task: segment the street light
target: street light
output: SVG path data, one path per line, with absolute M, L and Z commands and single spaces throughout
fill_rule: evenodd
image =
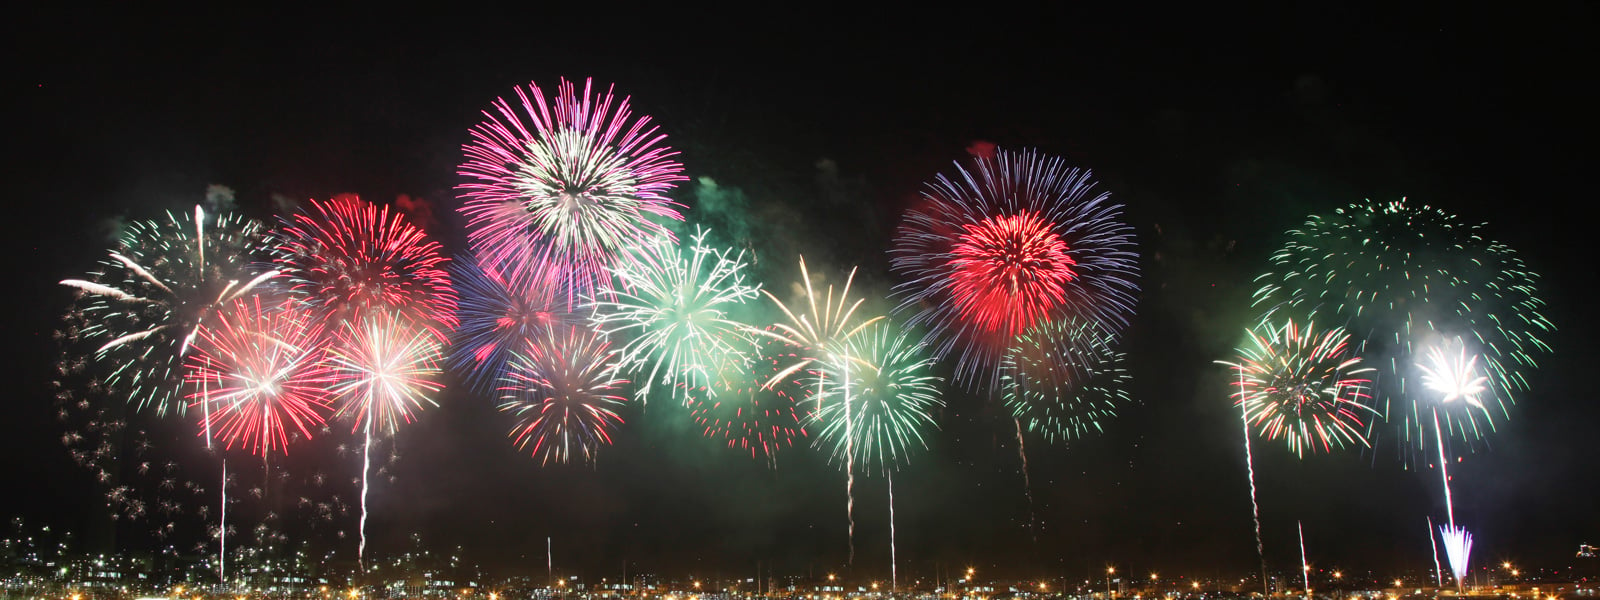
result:
M 1115 566 L 1108 566 L 1106 571 L 1107 575 L 1106 583 L 1107 587 L 1107 597 L 1110 598 L 1114 597 L 1111 589 L 1112 577 L 1115 573 Z

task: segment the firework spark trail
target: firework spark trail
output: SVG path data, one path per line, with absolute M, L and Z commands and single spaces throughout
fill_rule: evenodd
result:
M 1037 525 L 1030 479 L 1028 461 L 1020 419 L 1014 417 L 1014 422 L 1016 426 L 1016 438 L 1018 442 L 1018 452 L 1021 462 L 1021 469 L 1028 506 L 1029 520 L 1029 530 L 1034 543 L 1037 543 Z
M 1300 551 L 1302 555 L 1302 569 L 1306 598 L 1310 600 L 1312 596 L 1309 581 L 1309 575 L 1310 567 L 1307 558 L 1305 546 L 1303 527 L 1303 523 L 1297 520 L 1297 528 L 1299 536 Z
M 854 500 L 853 491 L 855 475 L 854 462 L 854 440 L 853 430 L 854 424 L 851 415 L 851 404 L 849 378 L 849 357 L 848 352 L 841 362 L 845 380 L 844 391 L 845 445 L 847 481 L 847 510 L 849 547 L 848 564 L 853 565 L 853 561 L 855 550 L 853 539 L 855 524 L 853 516 L 853 508 Z
M 364 553 L 366 546 L 366 524 L 368 513 L 367 503 L 369 486 L 370 462 L 370 451 L 372 440 L 373 419 L 368 418 L 364 427 L 364 439 L 362 453 L 362 470 L 360 500 L 360 512 L 358 528 L 359 533 L 358 552 L 358 567 L 361 573 L 365 574 L 364 561 Z
M 1437 587 L 1442 587 L 1442 576 L 1443 574 L 1442 567 L 1439 561 L 1437 540 L 1435 538 L 1435 530 L 1431 520 L 1431 516 L 1427 516 L 1427 534 L 1430 541 L 1430 548 L 1432 552 L 1435 569 Z
M 1434 409 L 1434 427 L 1438 445 L 1441 480 L 1444 493 L 1447 512 L 1448 525 L 1453 527 L 1455 524 L 1453 516 L 1453 505 L 1449 477 L 1447 471 L 1447 460 L 1443 440 L 1436 409 Z
M 1260 560 L 1264 595 L 1269 595 L 1266 565 L 1257 498 L 1257 492 L 1254 475 L 1253 459 L 1251 450 L 1249 420 L 1243 404 L 1241 402 L 1241 424 L 1242 428 L 1252 510 L 1258 556 Z M 1240 389 L 1244 390 L 1243 372 L 1240 370 Z
M 935 424 L 930 411 L 943 404 L 939 397 L 938 378 L 927 374 L 934 360 L 923 355 L 924 344 L 910 340 L 908 333 L 884 321 L 850 341 L 842 351 L 843 357 L 825 361 L 819 378 L 827 378 L 829 391 L 819 410 L 809 418 L 820 427 L 814 445 L 831 443 L 835 446 L 830 462 L 839 458 L 849 473 L 848 488 L 852 505 L 854 473 L 858 464 L 869 470 L 876 467 L 887 474 L 907 460 L 914 444 L 927 447 L 920 427 Z
M 226 459 L 222 460 L 222 476 L 220 485 L 221 503 L 219 513 L 219 543 L 218 558 L 219 582 L 226 583 L 226 535 L 227 531 L 226 522 L 227 495 L 226 491 L 227 477 Z
M 840 443 L 844 448 L 847 477 L 847 516 L 849 520 L 850 561 L 853 565 L 854 548 L 853 539 L 854 428 L 850 405 L 849 361 L 852 355 L 849 345 L 861 331 L 885 317 L 877 316 L 852 325 L 853 318 L 864 299 L 849 300 L 849 293 L 855 272 L 853 268 L 836 298 L 832 284 L 828 286 L 821 306 L 802 256 L 800 267 L 809 313 L 798 315 L 769 291 L 761 290 L 788 316 L 789 322 L 774 324 L 776 332 L 747 328 L 749 333 L 774 339 L 791 344 L 806 353 L 792 365 L 774 374 L 767 382 L 768 388 L 798 373 L 815 363 L 843 369 L 844 374 L 845 439 Z M 817 396 L 818 408 L 814 416 L 819 418 L 825 413 L 829 368 L 823 368 L 817 378 Z
M 895 529 L 894 500 L 892 469 L 887 474 L 889 505 L 890 542 L 891 556 L 891 595 L 897 591 L 897 563 Z

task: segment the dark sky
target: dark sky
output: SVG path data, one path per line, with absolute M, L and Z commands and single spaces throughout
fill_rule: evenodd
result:
M 707 176 L 748 196 L 770 288 L 787 288 L 796 251 L 839 273 L 859 263 L 865 290 L 881 294 L 892 282 L 884 252 L 903 206 L 976 140 L 1039 149 L 1091 169 L 1127 210 L 1141 245 L 1144 291 L 1128 337 L 1136 401 L 1100 435 L 1063 447 L 1029 445 L 1035 509 L 1045 529 L 1032 540 L 1014 440 L 983 396 L 952 390 L 939 434 L 895 481 L 901 573 L 972 563 L 1001 574 L 1084 576 L 1111 561 L 1134 572 L 1246 574 L 1256 565 L 1237 423 L 1217 366 L 1243 330 L 1250 283 L 1287 230 L 1308 215 L 1360 200 L 1410 197 L 1482 222 L 1544 276 L 1540 291 L 1560 331 L 1509 421 L 1456 471 L 1457 512 L 1478 534 L 1477 556 L 1565 565 L 1579 542 L 1600 540 L 1600 452 L 1591 435 L 1600 411 L 1580 379 L 1591 364 L 1592 218 L 1589 170 L 1595 121 L 1593 7 L 1576 2 L 1520 6 L 1514 15 L 1460 8 L 1145 9 L 1119 14 L 1075 4 L 980 4 L 906 12 L 802 6 L 784 11 L 641 13 L 595 5 L 581 13 L 542 9 L 457 16 L 394 13 L 389 5 L 360 12 L 161 14 L 64 6 L 8 18 L 8 176 L 12 210 L 4 239 L 11 272 L 8 416 L 0 422 L 2 513 L 84 530 L 105 529 L 91 473 L 70 463 L 48 395 L 53 330 L 70 297 L 55 281 L 84 273 L 107 250 L 105 223 L 192 206 L 212 182 L 234 187 L 244 212 L 268 216 L 274 194 L 301 201 L 350 191 L 381 202 L 403 193 L 431 200 L 441 220 L 437 233 L 452 250 L 463 248 L 453 189 L 467 131 L 491 100 L 530 80 L 548 86 L 562 76 L 612 82 L 667 133 L 691 177 Z M 431 546 L 463 546 L 470 558 L 501 570 L 543 570 L 545 537 L 553 535 L 559 563 L 596 578 L 631 568 L 741 574 L 768 560 L 789 572 L 843 568 L 846 549 L 843 475 L 808 448 L 782 455 L 776 472 L 697 437 L 669 411 L 637 413 L 595 467 L 541 467 L 501 437 L 506 426 L 487 400 L 453 391 L 399 437 L 394 481 L 374 490 L 373 532 L 379 552 L 402 549 L 413 532 Z M 1295 460 L 1275 444 L 1262 444 L 1257 467 L 1269 563 L 1293 568 L 1296 520 L 1303 520 L 1314 562 L 1388 573 L 1429 563 L 1423 517 L 1444 512 L 1433 474 L 1406 470 L 1391 448 Z M 883 478 L 858 481 L 856 574 L 886 577 L 889 541 Z M 349 459 L 323 447 L 288 461 L 297 473 L 348 468 Z M 161 445 L 195 444 L 192 437 L 170 433 Z M 321 540 L 348 553 L 353 540 Z

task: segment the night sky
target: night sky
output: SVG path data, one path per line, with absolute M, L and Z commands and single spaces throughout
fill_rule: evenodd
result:
M 1086 576 L 1111 562 L 1135 572 L 1248 574 L 1256 565 L 1239 429 L 1220 366 L 1246 326 L 1251 279 L 1304 216 L 1361 200 L 1409 197 L 1487 225 L 1541 274 L 1554 348 L 1487 447 L 1452 470 L 1458 517 L 1477 534 L 1476 559 L 1565 566 L 1579 543 L 1600 541 L 1600 448 L 1592 436 L 1600 411 L 1582 378 L 1592 373 L 1593 281 L 1590 163 L 1595 122 L 1593 6 L 1573 2 L 1518 6 L 1522 13 L 1353 7 L 1256 11 L 1142 9 L 1123 15 L 1077 5 L 974 4 L 895 12 L 810 6 L 746 13 L 527 10 L 462 16 L 397 13 L 387 4 L 361 12 L 154 14 L 64 6 L 9 18 L 6 259 L 11 286 L 4 360 L 8 412 L 0 431 L 0 514 L 89 532 L 106 526 L 93 477 L 68 459 L 49 396 L 54 330 L 71 296 L 57 281 L 83 275 L 110 247 L 107 224 L 193 206 L 211 183 L 233 187 L 243 212 L 270 217 L 276 197 L 299 201 L 349 192 L 383 203 L 403 194 L 427 200 L 438 220 L 432 230 L 452 253 L 466 248 L 454 190 L 468 130 L 491 101 L 531 81 L 550 88 L 561 76 L 613 84 L 667 133 L 689 175 L 740 193 L 762 284 L 787 290 L 797 253 L 833 278 L 858 264 L 864 294 L 883 296 L 894 282 L 885 253 L 900 215 L 925 183 L 980 141 L 1056 154 L 1089 169 L 1126 209 L 1140 246 L 1143 291 L 1127 339 L 1135 401 L 1099 435 L 1061 446 L 1029 443 L 1034 502 L 1044 530 L 1031 537 L 1014 437 L 985 396 L 951 388 L 930 447 L 894 478 L 901 575 L 972 563 L 993 574 Z M 629 561 L 634 569 L 752 575 L 758 559 L 789 573 L 840 569 L 846 558 L 844 475 L 807 447 L 780 454 L 777 471 L 698 436 L 668 406 L 626 413 L 629 423 L 595 466 L 541 467 L 502 436 L 508 425 L 489 401 L 454 388 L 399 437 L 393 481 L 374 490 L 372 528 L 377 552 L 403 551 L 414 532 L 431 548 L 462 546 L 469 558 L 502 572 L 544 571 L 545 536 L 553 536 L 557 563 L 598 579 Z M 1313 563 L 1386 573 L 1430 564 L 1423 518 L 1444 514 L 1435 473 L 1410 470 L 1392 446 L 1297 460 L 1273 442 L 1255 452 L 1268 562 L 1293 569 L 1296 519 L 1303 521 Z M 858 480 L 855 574 L 888 575 L 888 525 L 882 476 Z M 308 452 L 288 459 L 289 470 L 337 469 L 335 452 Z M 697 219 L 690 181 L 674 193 Z M 162 445 L 198 445 L 200 440 L 173 432 Z

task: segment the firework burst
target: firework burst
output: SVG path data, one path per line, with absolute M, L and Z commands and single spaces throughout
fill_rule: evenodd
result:
M 1374 385 L 1387 419 L 1403 423 L 1405 438 L 1417 449 L 1424 445 L 1430 418 L 1411 366 L 1420 362 L 1422 348 L 1433 339 L 1467 338 L 1480 349 L 1491 408 L 1478 412 L 1481 422 L 1457 423 L 1453 412 L 1446 415 L 1448 428 L 1470 444 L 1495 426 L 1490 414 L 1509 415 L 1506 403 L 1513 402 L 1515 392 L 1527 389 L 1526 374 L 1536 366 L 1535 357 L 1550 350 L 1540 337 L 1553 331 L 1553 326 L 1540 312 L 1545 302 L 1536 295 L 1537 277 L 1508 246 L 1484 238 L 1482 225 L 1471 225 L 1445 211 L 1404 201 L 1363 202 L 1309 219 L 1272 258 L 1274 270 L 1258 278 L 1264 284 L 1255 292 L 1255 304 L 1265 309 L 1264 322 L 1288 318 L 1342 323 L 1360 343 L 1357 350 L 1379 369 Z
M 471 260 L 458 260 L 453 263 L 454 281 L 461 293 L 458 312 L 459 326 L 454 335 L 450 355 L 451 365 L 465 374 L 469 383 L 480 392 L 495 389 L 506 373 L 511 357 L 529 339 L 541 338 L 547 331 L 563 329 L 582 320 L 545 290 L 538 290 L 513 284 L 495 271 L 484 269 Z
M 364 552 L 366 545 L 367 500 L 371 473 L 371 449 L 377 435 L 394 435 L 402 422 L 411 423 L 416 412 L 429 405 L 437 405 L 431 396 L 444 388 L 438 380 L 440 374 L 441 342 L 429 327 L 415 324 L 401 314 L 369 310 L 360 321 L 344 323 L 339 335 L 329 346 L 329 361 L 334 372 L 334 383 L 330 390 L 340 398 L 337 416 L 347 416 L 354 421 L 353 431 L 358 430 L 363 433 L 358 558 L 358 563 L 364 571 Z
M 587 79 L 581 95 L 572 82 L 562 80 L 550 100 L 536 84 L 517 89 L 520 111 L 501 98 L 484 111 L 485 120 L 473 128 L 459 173 L 470 180 L 459 187 L 464 203 L 459 209 L 468 218 L 469 242 L 486 267 L 505 274 L 515 283 L 531 282 L 563 291 L 569 305 L 609 284 L 609 268 L 616 266 L 624 248 L 644 240 L 672 235 L 658 220 L 683 220 L 676 203 L 662 195 L 680 181 L 682 168 L 647 116 L 633 117 L 628 98 L 616 99 L 609 88 L 602 94 Z
M 276 260 L 297 293 L 302 294 L 312 307 L 314 321 L 335 331 L 341 323 L 360 323 L 372 314 L 397 314 L 426 329 L 440 341 L 455 322 L 456 299 L 439 245 L 401 215 L 347 193 L 325 202 L 312 200 L 309 210 L 286 219 L 276 236 Z
M 1425 354 L 1426 361 L 1417 365 L 1421 373 L 1421 383 L 1425 389 L 1440 395 L 1438 402 L 1447 405 L 1453 404 L 1457 400 L 1480 411 L 1487 411 L 1480 397 L 1488 390 L 1487 383 L 1490 378 L 1477 374 L 1477 356 L 1468 356 L 1463 343 L 1458 339 L 1453 345 L 1459 347 L 1459 352 L 1454 356 L 1447 356 L 1444 350 L 1437 346 L 1429 348 Z
M 981 377 L 979 371 L 990 370 L 997 376 L 999 361 L 1017 336 L 1038 324 L 1070 315 L 1094 321 L 1107 331 L 1119 333 L 1133 310 L 1137 267 L 1131 228 L 1121 222 L 1122 206 L 1111 202 L 1107 193 L 1095 193 L 1088 172 L 1066 167 L 1063 160 L 1034 153 L 999 150 L 993 158 L 978 158 L 970 170 L 958 164 L 955 178 L 940 175 L 923 191 L 923 206 L 909 211 L 898 231 L 890 253 L 892 269 L 905 280 L 895 288 L 902 302 L 898 310 L 912 313 L 908 325 L 926 327 L 935 356 L 943 357 L 960 348 L 957 377 L 973 384 L 995 381 L 995 376 Z
M 234 301 L 219 314 L 214 325 L 202 331 L 188 360 L 188 379 L 194 391 L 189 397 L 193 404 L 206 403 L 204 430 L 225 441 L 225 448 L 232 448 L 235 443 L 259 455 L 286 450 L 292 430 L 308 438 L 324 423 L 332 401 L 327 385 L 332 382 L 331 372 L 323 359 L 324 348 L 312 332 L 310 318 L 298 302 L 289 301 L 262 305 L 260 296 Z
M 417 412 L 428 406 L 436 406 L 433 396 L 444 387 L 439 380 L 442 346 L 426 327 L 417 325 L 402 316 L 389 313 L 371 313 L 361 321 L 346 323 L 328 350 L 329 362 L 334 372 L 334 383 L 330 389 L 339 398 L 337 416 L 352 418 L 354 432 L 370 422 L 385 434 L 393 435 L 402 423 L 412 422 Z
M 180 366 L 192 343 L 210 325 L 225 304 L 253 293 L 261 283 L 278 275 L 277 270 L 253 274 L 248 267 L 264 247 L 264 232 L 258 223 L 230 214 L 208 215 L 198 204 L 192 213 L 167 213 L 167 219 L 132 223 L 102 269 L 87 279 L 66 279 L 60 283 L 80 291 L 74 312 L 81 315 L 84 325 L 71 331 L 76 340 L 99 345 L 92 353 L 94 360 L 111 367 L 104 384 L 140 409 L 153 408 L 158 414 L 181 413 L 187 404 L 178 400 L 184 373 Z
M 764 458 L 773 466 L 780 451 L 793 445 L 795 438 L 808 435 L 801 422 L 805 419 L 804 404 L 809 388 L 789 379 L 767 386 L 768 378 L 799 358 L 795 348 L 771 337 L 751 341 L 762 345 L 747 361 L 734 354 L 714 374 L 707 387 L 690 388 L 683 396 L 692 416 L 707 438 L 725 440 L 728 447 L 749 452 L 752 458 Z
M 808 420 L 808 425 L 818 432 L 814 444 L 832 447 L 831 456 L 842 465 L 854 463 L 869 471 L 875 469 L 886 472 L 908 462 L 911 451 L 917 447 L 926 448 L 923 429 L 935 425 L 931 412 L 942 406 L 938 377 L 931 374 L 934 360 L 923 352 L 925 347 L 883 320 L 854 338 L 843 353 L 821 362 L 823 398 L 819 402 L 820 407 Z
M 1342 328 L 1333 327 L 1318 335 L 1313 324 L 1300 326 L 1290 319 L 1281 326 L 1265 323 L 1246 333 L 1251 343 L 1238 349 L 1237 362 L 1227 363 L 1237 374 L 1238 388 L 1233 395 L 1236 406 L 1241 404 L 1246 417 L 1266 439 L 1283 439 L 1291 451 L 1302 458 L 1307 450 L 1328 452 L 1349 445 L 1367 445 L 1362 418 L 1364 414 L 1377 414 L 1367 403 L 1370 380 L 1359 377 L 1374 370 L 1363 366 L 1359 357 L 1347 356 L 1349 336 Z
M 999 380 L 1003 401 L 1020 428 L 1040 435 L 1049 443 L 1062 442 L 1103 430 L 1100 422 L 1116 416 L 1118 408 L 1130 402 L 1127 389 L 1130 377 L 1124 366 L 1125 354 L 1115 349 L 1117 339 L 1094 321 L 1069 319 L 1040 322 L 1018 336 L 1001 359 Z
M 595 326 L 608 338 L 619 337 L 631 340 L 620 350 L 622 371 L 636 377 L 644 375 L 636 398 L 643 403 L 657 382 L 675 391 L 699 387 L 713 393 L 718 389 L 710 384 L 721 364 L 746 362 L 747 326 L 731 319 L 729 312 L 757 296 L 758 287 L 744 284 L 744 254 L 709 247 L 703 242 L 708 232 L 700 230 L 683 246 L 665 238 L 656 238 L 640 251 L 644 256 L 625 261 L 613 271 L 620 287 L 603 289 L 601 297 L 610 299 L 595 302 Z
M 809 370 L 819 374 L 814 378 L 819 411 L 826 396 L 829 374 L 824 366 L 829 363 L 848 368 L 852 342 L 864 330 L 885 317 L 858 318 L 857 312 L 865 300 L 850 298 L 850 289 L 855 273 L 853 268 L 836 295 L 831 283 L 820 297 L 802 256 L 800 260 L 801 282 L 796 286 L 804 298 L 806 311 L 798 313 L 769 292 L 762 290 L 788 318 L 788 323 L 776 323 L 768 330 L 748 329 L 751 334 L 779 341 L 795 349 L 794 362 L 770 376 L 765 385 L 769 388 Z M 853 489 L 855 472 L 854 460 L 857 453 L 847 450 L 843 455 L 847 477 L 847 511 L 850 544 L 849 561 L 853 563 L 854 551 Z M 844 435 L 845 444 L 853 443 L 853 435 Z M 847 392 L 851 388 L 847 385 L 841 389 Z M 847 400 L 844 404 L 847 411 L 850 404 Z M 846 418 L 844 423 L 851 423 L 852 419 Z
M 867 327 L 883 319 L 883 315 L 863 319 L 856 314 L 864 299 L 850 299 L 850 290 L 856 270 L 851 270 L 838 294 L 830 283 L 819 297 L 803 257 L 800 260 L 801 281 L 797 285 L 805 300 L 805 312 L 797 313 L 767 290 L 761 290 L 788 318 L 788 323 L 776 323 L 766 330 L 746 329 L 753 335 L 774 339 L 793 347 L 796 351 L 794 362 L 770 377 L 766 385 L 771 386 L 807 370 L 818 370 L 819 361 L 828 360 L 833 356 L 842 356 L 853 338 Z M 825 378 L 817 380 L 819 393 Z
M 600 445 L 611 444 L 611 431 L 623 421 L 616 411 L 625 402 L 619 392 L 628 382 L 616 377 L 618 354 L 602 336 L 585 329 L 570 327 L 562 331 L 547 331 L 543 336 L 528 341 L 524 349 L 513 357 L 510 370 L 504 380 L 501 411 L 514 415 L 518 421 L 509 434 L 518 448 L 527 449 L 544 464 L 569 462 L 575 457 L 592 462 Z

